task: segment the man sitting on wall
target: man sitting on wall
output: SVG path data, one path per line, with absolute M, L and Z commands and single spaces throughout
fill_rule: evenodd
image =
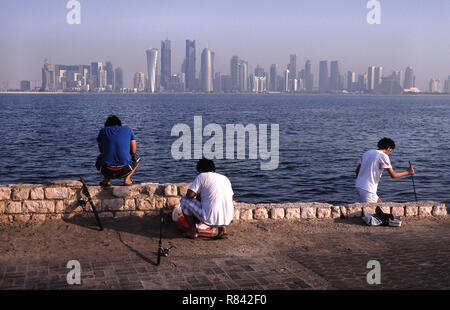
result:
M 218 238 L 224 237 L 226 233 L 226 227 L 232 222 L 234 215 L 234 204 L 233 206 L 234 195 L 231 184 L 228 178 L 222 174 L 216 173 L 214 161 L 203 158 L 198 161 L 196 168 L 199 173 L 189 188 L 186 195 L 181 198 L 180 203 L 181 209 L 186 220 L 189 226 L 186 236 L 190 238 L 198 238 L 198 232 L 196 226 L 196 221 L 200 221 L 211 227 L 218 227 Z
M 97 138 L 98 145 L 100 153 L 101 153 L 97 159 L 96 167 L 101 172 L 105 179 L 99 184 L 104 187 L 108 187 L 111 186 L 111 179 L 117 179 L 124 178 L 123 185 L 129 185 L 133 184 L 131 177 L 137 169 L 140 159 L 136 152 L 136 138 L 132 129 L 127 126 L 122 126 L 120 119 L 116 115 L 112 115 L 107 118 L 104 127 L 100 131 Z

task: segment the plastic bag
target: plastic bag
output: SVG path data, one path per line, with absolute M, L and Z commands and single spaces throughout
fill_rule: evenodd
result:
M 372 226 L 378 226 L 382 224 L 382 221 L 372 214 L 364 214 L 366 215 L 362 217 L 362 219 L 367 225 Z

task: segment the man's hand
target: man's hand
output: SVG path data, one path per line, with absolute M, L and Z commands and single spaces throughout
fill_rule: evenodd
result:
M 189 189 L 188 189 L 186 194 L 186 198 L 191 199 L 195 198 L 196 194 L 196 193 Z
M 413 166 L 410 166 L 407 170 L 410 175 L 414 174 L 415 171 Z

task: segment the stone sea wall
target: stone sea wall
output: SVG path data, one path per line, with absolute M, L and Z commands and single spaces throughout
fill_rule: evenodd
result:
M 67 181 L 55 181 L 45 185 L 37 184 L 13 184 L 6 186 L 0 186 L 0 222 L 6 223 L 17 221 L 22 222 L 35 221 L 40 222 L 53 219 L 69 219 L 75 216 L 91 217 L 93 214 L 88 203 L 85 212 L 78 202 L 79 197 L 84 197 L 81 192 L 82 184 L 78 181 L 69 180 Z M 358 217 L 365 213 L 375 213 L 376 205 L 380 206 L 385 213 L 391 213 L 397 216 L 416 216 L 420 217 L 435 216 L 449 216 L 450 208 L 443 203 L 431 201 L 421 201 L 419 202 L 391 203 L 356 203 L 344 205 L 333 205 L 325 203 L 309 202 L 266 204 L 251 204 L 239 202 L 235 202 L 235 220 L 255 220 L 272 219 L 276 220 L 305 219 L 345 218 Z M 182 195 L 186 194 L 189 184 L 185 183 L 171 184 L 143 183 L 137 185 L 127 186 L 113 186 L 105 189 L 98 186 L 88 186 L 95 205 L 101 218 L 118 218 L 130 216 L 142 217 L 158 215 L 161 209 L 166 212 L 171 212 L 177 205 Z

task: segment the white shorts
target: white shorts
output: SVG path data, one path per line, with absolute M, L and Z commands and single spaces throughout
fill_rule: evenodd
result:
M 363 202 L 373 203 L 377 203 L 379 198 L 377 194 L 375 193 L 369 192 L 360 188 L 356 187 L 356 191 L 357 191 L 359 197 L 358 202 L 365 203 Z

